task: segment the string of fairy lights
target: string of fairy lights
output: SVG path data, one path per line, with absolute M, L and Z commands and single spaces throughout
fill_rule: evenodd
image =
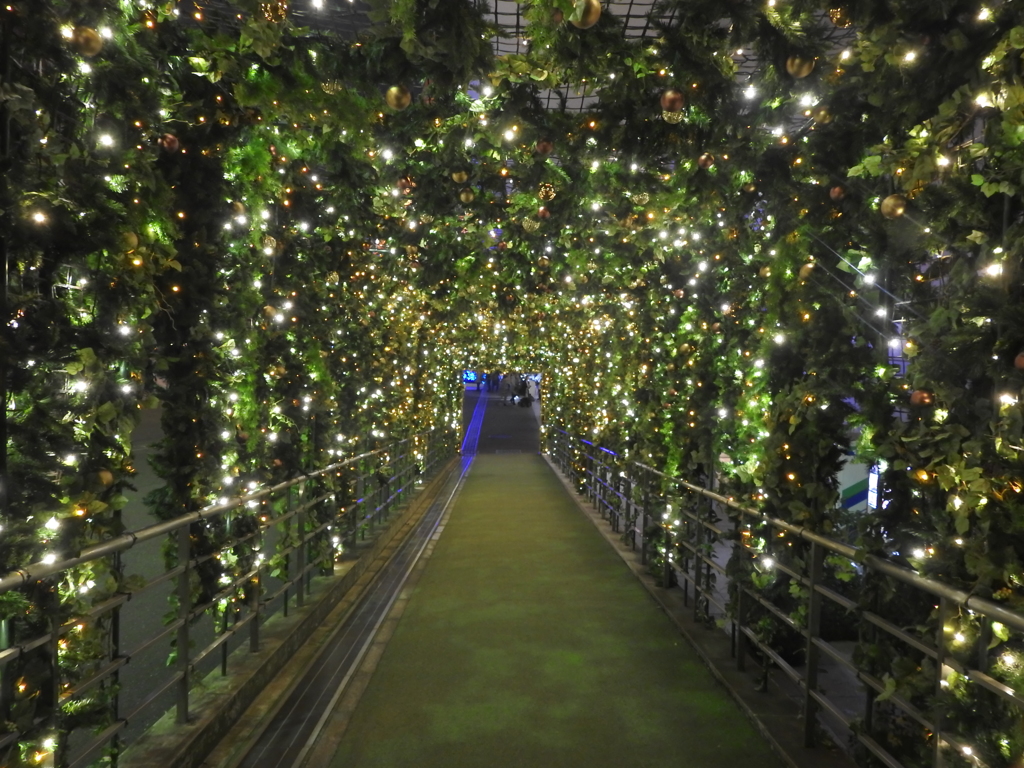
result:
M 888 403 L 908 414 L 897 388 L 937 426 L 952 418 L 936 392 L 909 386 L 921 344 L 908 332 L 935 301 L 907 282 L 930 283 L 926 267 L 946 257 L 939 226 L 918 209 L 910 175 L 940 181 L 975 172 L 971 152 L 935 119 L 913 138 L 919 145 L 878 150 L 840 181 L 821 168 L 815 137 L 834 121 L 828 90 L 881 55 L 907 73 L 928 61 L 928 47 L 900 40 L 882 55 L 844 17 L 818 13 L 813 30 L 824 53 L 765 60 L 756 43 L 708 52 L 730 85 L 718 108 L 754 122 L 752 147 L 783 150 L 798 200 L 760 186 L 754 154 L 735 139 L 694 144 L 709 83 L 685 76 L 671 45 L 643 39 L 584 85 L 596 105 L 592 113 L 560 117 L 564 138 L 535 116 L 514 113 L 506 84 L 463 83 L 448 115 L 417 116 L 396 84 L 397 104 L 360 94 L 364 113 L 335 107 L 340 92 L 355 88 L 303 72 L 302 88 L 263 101 L 243 131 L 228 113 L 233 97 L 219 87 L 217 52 L 192 51 L 188 70 L 211 83 L 207 99 L 181 104 L 166 97 L 160 62 L 137 67 L 139 101 L 116 120 L 104 113 L 113 58 L 153 43 L 168 23 L 201 34 L 213 15 L 198 6 L 188 14 L 141 0 L 122 0 L 92 20 L 61 18 L 47 34 L 66 48 L 61 94 L 82 97 L 80 136 L 64 136 L 42 106 L 30 141 L 39 158 L 73 148 L 95 160 L 106 195 L 125 204 L 102 209 L 117 222 L 99 260 L 63 264 L 52 289 L 72 328 L 94 330 L 103 340 L 66 358 L 36 354 L 20 363 L 28 383 L 8 397 L 9 414 L 27 413 L 30 400 L 57 380 L 67 426 L 47 460 L 58 476 L 89 475 L 40 516 L 32 556 L 53 563 L 69 550 L 68 529 L 83 543 L 124 502 L 124 484 L 132 476 L 131 436 L 138 410 L 182 385 L 151 369 L 163 312 L 207 299 L 180 250 L 196 234 L 194 219 L 214 222 L 219 305 L 204 306 L 189 329 L 213 376 L 203 407 L 219 445 L 193 444 L 197 503 L 214 503 L 271 481 L 263 465 L 281 469 L 297 459 L 319 466 L 352 454 L 367 437 L 380 441 L 434 425 L 458 426 L 456 370 L 480 366 L 543 370 L 546 422 L 677 470 L 700 450 L 753 499 L 772 501 L 810 482 L 786 464 L 797 451 L 782 442 L 776 469 L 767 446 L 782 434 L 783 398 L 771 379 L 781 356 L 799 354 L 819 316 L 842 304 L 856 323 L 840 330 L 885 348 L 871 375 L 888 386 Z M 930 255 L 897 279 L 869 246 L 847 250 L 825 236 L 787 242 L 783 217 L 810 215 L 815 197 L 827 197 L 835 219 L 872 216 L 884 225 L 911 227 Z M 651 128 L 686 137 L 669 160 L 622 147 L 600 111 L 602 93 L 624 83 L 653 94 Z M 166 190 L 149 196 L 165 168 L 197 154 L 221 162 L 225 195 L 216 214 L 196 209 Z M 89 213 L 88 197 L 70 202 L 34 190 L 22 197 L 19 215 L 39 239 Z M 1003 110 L 1011 96 L 995 74 L 1002 56 L 980 63 L 986 78 L 955 96 L 957 110 Z M 979 245 L 976 278 L 981 286 L 1005 286 L 1013 274 L 1014 246 L 992 237 Z M 842 406 L 823 384 L 800 381 L 787 419 Z M 992 491 L 970 491 L 977 478 L 951 480 L 950 513 L 1002 503 Z M 273 1 L 249 22 L 238 16 L 236 27 L 280 36 L 288 4 Z M 97 571 L 71 574 L 65 591 L 83 604 L 107 596 Z M 243 81 L 253 94 L 278 75 L 266 56 L 245 58 Z M 326 145 L 366 173 L 363 191 L 339 182 Z M 1018 410 L 1017 382 L 1009 374 L 997 383 L 997 413 L 1008 421 Z M 428 165 L 443 168 L 451 205 L 442 212 L 421 174 Z M 966 615 L 948 623 L 952 645 L 967 648 L 980 636 L 976 622 Z M 941 471 L 912 464 L 913 498 L 924 499 Z M 908 557 L 924 573 L 945 542 L 921 540 Z M 60 741 L 49 730 L 31 743 L 36 764 L 51 759 Z M 226 148 L 189 137 L 214 125 L 233 134 Z M 101 297 L 100 287 L 122 279 L 139 289 L 134 297 Z M 28 333 L 37 319 L 28 310 L 7 322 L 10 334 Z M 1002 7 L 980 6 L 967 24 L 992 25 Z M 529 56 L 556 44 L 557 28 L 547 22 Z M 246 563 L 222 555 L 221 583 L 229 584 Z M 496 72 L 518 86 L 529 79 L 505 60 Z M 1014 650 L 1004 650 L 995 663 L 1008 675 L 1019 667 Z M 68 660 L 92 626 L 64 638 Z M 17 278 L 28 287 L 39 269 L 27 259 Z M 306 54 L 314 69 L 331 49 L 326 42 Z M 783 556 L 762 540 L 762 567 Z M 768 0 L 761 12 L 774 20 L 786 4 Z M 310 438 L 315 423 L 330 439 Z M 968 685 L 951 672 L 946 686 Z

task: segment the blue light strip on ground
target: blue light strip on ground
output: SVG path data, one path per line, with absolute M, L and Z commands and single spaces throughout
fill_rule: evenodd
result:
M 477 397 L 478 399 L 472 417 L 467 429 L 462 446 L 461 451 L 463 457 L 471 456 L 475 456 L 478 446 L 479 438 L 485 410 L 487 405 L 488 397 L 485 393 Z

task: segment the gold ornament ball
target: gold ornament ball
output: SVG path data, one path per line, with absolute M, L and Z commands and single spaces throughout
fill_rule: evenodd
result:
M 468 180 L 469 176 L 467 172 L 463 171 L 457 171 L 450 174 L 452 179 L 452 180 L 459 184 L 465 184 Z
M 715 164 L 715 157 L 709 153 L 703 153 L 698 159 L 698 165 L 701 169 L 706 170 L 710 169 Z
M 475 193 L 472 189 L 467 187 L 461 190 L 459 194 L 459 198 L 462 203 L 467 204 L 472 203 L 475 199 Z
M 828 14 L 831 21 L 837 26 L 841 28 L 847 28 L 851 26 L 852 22 L 845 10 L 841 8 L 834 8 L 829 10 Z
M 343 87 L 340 81 L 335 79 L 331 79 L 320 83 L 320 85 L 322 90 L 329 95 L 336 95 L 341 91 Z
M 407 108 L 411 104 L 412 98 L 410 91 L 403 85 L 395 85 L 388 88 L 385 94 L 385 100 L 388 106 L 397 111 L 401 111 Z
M 551 214 L 550 210 L 543 206 L 541 206 L 538 210 L 536 215 L 541 219 L 546 219 L 550 218 Z
M 632 199 L 634 203 L 641 206 L 646 205 L 649 201 L 650 197 L 648 193 L 644 192 L 640 192 L 632 196 Z
M 232 215 L 239 216 L 245 215 L 246 211 L 246 207 L 243 202 L 235 200 L 231 204 L 231 209 Z
M 832 122 L 833 117 L 829 109 L 824 106 L 818 106 L 812 113 L 812 117 L 816 122 L 824 125 Z
M 550 266 L 550 259 L 542 256 L 538 259 L 537 263 L 540 268 L 544 269 Z
M 543 201 L 552 201 L 556 196 L 556 192 L 554 186 L 549 183 L 542 183 L 538 190 L 538 198 Z
M 662 118 L 665 122 L 673 125 L 682 122 L 684 115 L 682 111 L 668 111 L 666 110 L 662 112 Z
M 271 2 L 262 2 L 260 7 L 265 19 L 270 22 L 277 23 L 284 21 L 287 15 L 288 7 L 288 3 L 283 0 L 274 0 Z
M 767 279 L 771 276 L 771 268 L 768 266 L 764 266 L 760 268 L 759 273 L 760 277 Z
M 81 55 L 87 57 L 93 57 L 100 53 L 103 47 L 104 41 L 100 34 L 95 30 L 89 27 L 83 26 L 74 27 L 71 38 L 71 43 L 75 50 Z
M 524 230 L 529 233 L 533 233 L 537 231 L 540 226 L 540 222 L 534 219 L 526 219 L 522 221 L 522 225 Z
M 580 29 L 588 29 L 594 26 L 600 18 L 602 12 L 602 8 L 600 0 L 584 0 L 584 9 L 581 17 L 578 21 L 570 19 L 571 23 L 576 27 Z
M 907 204 L 907 200 L 902 194 L 893 194 L 882 200 L 880 207 L 880 212 L 884 218 L 893 219 L 901 217 L 905 212 Z
M 132 231 L 126 231 L 121 234 L 121 244 L 124 251 L 129 252 L 133 251 L 139 246 L 139 239 L 137 234 Z
M 799 278 L 802 280 L 806 280 L 810 277 L 816 265 L 812 262 L 803 264 L 799 271 Z
M 97 472 L 97 479 L 100 484 L 105 487 L 108 487 L 114 483 L 114 474 L 109 470 L 104 469 Z
M 787 58 L 785 65 L 787 73 L 791 76 L 797 79 L 801 79 L 810 75 L 813 71 L 815 67 L 815 59 L 798 55 L 793 55 Z

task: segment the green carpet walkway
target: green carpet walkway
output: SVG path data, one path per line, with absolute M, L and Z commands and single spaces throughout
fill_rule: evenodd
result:
M 572 501 L 541 456 L 527 454 L 478 456 L 422 577 L 367 689 L 354 711 L 332 766 L 336 768 L 485 766 L 623 768 L 646 766 L 693 768 L 746 765 L 774 768 L 779 764 L 724 691 L 714 681 L 668 619 Z
M 542 458 L 534 454 L 479 455 L 404 614 L 348 726 L 332 766 L 336 768 L 527 767 L 708 768 L 745 765 L 774 768 L 780 764 L 658 607 L 572 501 Z

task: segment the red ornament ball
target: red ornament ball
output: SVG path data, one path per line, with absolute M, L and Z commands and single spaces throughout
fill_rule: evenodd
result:
M 180 151 L 180 142 L 177 136 L 171 133 L 165 133 L 158 139 L 158 143 L 165 151 L 173 153 Z
M 915 390 L 910 395 L 910 403 L 914 406 L 927 406 L 932 404 L 934 400 L 932 393 L 926 390 Z

